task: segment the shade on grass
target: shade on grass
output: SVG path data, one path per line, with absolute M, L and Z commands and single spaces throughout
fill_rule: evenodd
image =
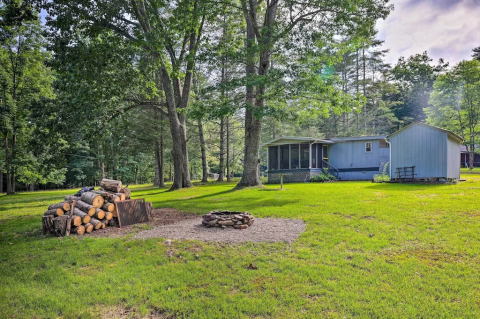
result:
M 478 318 L 480 314 L 480 204 L 480 176 L 467 175 L 467 182 L 456 185 L 420 185 L 374 184 L 367 182 L 349 182 L 318 184 L 288 184 L 282 192 L 274 185 L 259 189 L 233 190 L 235 183 L 212 183 L 185 190 L 169 192 L 144 185 L 134 188 L 133 197 L 146 199 L 153 202 L 154 207 L 171 207 L 200 215 L 214 209 L 246 210 L 259 217 L 301 218 L 307 222 L 307 229 L 294 244 L 242 244 L 230 245 L 189 241 L 176 241 L 169 247 L 163 239 L 133 240 L 131 236 L 122 238 L 45 238 L 40 234 L 41 216 L 46 207 L 72 191 L 24 193 L 9 197 L 0 196 L 0 301 L 0 317 L 53 317 L 76 318 L 103 317 L 106 312 L 119 312 L 126 309 L 140 317 L 150 313 L 192 318 L 299 318 L 446 317 Z M 251 262 L 257 266 L 257 271 L 246 268 Z

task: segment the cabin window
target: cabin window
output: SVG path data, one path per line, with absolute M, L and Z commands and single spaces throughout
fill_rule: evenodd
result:
M 389 146 L 387 142 L 385 141 L 387 140 L 382 139 L 380 140 L 379 141 L 379 148 L 388 148 Z
M 297 144 L 292 144 L 291 147 L 291 169 L 298 169 L 299 167 L 299 145 Z
M 365 152 L 368 153 L 372 152 L 372 143 L 370 142 L 366 142 L 365 145 Z
M 273 147 L 269 147 L 269 170 L 274 170 L 278 169 L 278 147 L 276 146 L 271 146 Z
M 289 169 L 289 146 L 288 144 L 286 145 L 281 145 L 280 148 L 280 169 Z
M 301 162 L 301 168 L 309 168 L 310 164 L 309 159 L 309 144 L 301 144 L 300 156 Z

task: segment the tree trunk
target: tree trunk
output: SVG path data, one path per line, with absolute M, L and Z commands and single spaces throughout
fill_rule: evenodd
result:
M 472 170 L 474 167 L 474 156 L 475 154 L 473 150 L 472 149 L 469 153 L 469 168 Z
M 202 165 L 202 178 L 201 182 L 206 183 L 208 182 L 208 167 L 206 155 L 206 145 L 204 137 L 202 120 L 198 119 L 199 138 L 200 142 L 201 151 Z
M 0 167 L 0 194 L 3 193 L 3 186 L 4 188 L 3 184 L 4 186 L 3 180 L 4 178 L 3 169 L 4 168 Z
M 263 109 L 265 102 L 264 96 L 265 92 L 265 84 L 259 82 L 255 94 L 251 84 L 247 82 L 246 89 L 246 100 L 247 108 L 245 116 L 245 143 L 244 166 L 243 176 L 237 187 L 260 186 L 259 167 L 259 153 L 262 115 L 256 117 L 252 111 L 256 109 Z M 267 29 L 260 39 L 260 56 L 258 70 L 258 76 L 263 77 L 267 75 L 270 65 L 273 25 L 275 21 L 277 8 L 277 3 L 272 2 L 268 7 L 265 13 L 264 25 Z M 247 77 L 256 75 L 254 60 L 251 55 L 255 39 L 255 32 L 253 20 L 256 15 L 256 6 L 252 6 L 252 1 L 248 9 L 246 0 L 242 0 L 242 6 L 247 24 L 247 39 L 246 44 L 247 54 L 246 73 Z
M 155 142 L 154 161 L 154 165 L 155 173 L 153 186 L 158 187 L 160 183 L 159 170 L 159 166 L 158 149 L 157 150 L 158 144 L 159 143 Z
M 16 176 L 16 167 L 15 163 L 16 153 L 16 145 L 17 135 L 15 134 L 13 134 L 12 140 L 11 165 L 11 178 L 10 176 L 11 182 L 11 194 L 15 194 L 16 190 L 16 180 L 15 182 Z
M 159 188 L 166 188 L 165 184 L 164 163 L 164 116 L 162 112 L 160 115 L 161 126 L 160 127 L 160 141 L 159 152 L 160 150 L 159 157 L 159 161 L 160 159 L 159 166 Z
M 225 170 L 224 164 L 225 160 L 225 118 L 222 118 L 220 124 L 220 146 L 219 167 L 219 176 L 217 180 L 219 182 L 223 182 L 224 178 Z
M 5 157 L 6 177 L 6 191 L 7 195 L 9 195 L 13 194 L 11 187 L 11 183 L 10 166 L 9 150 L 8 143 L 8 135 L 6 132 L 5 134 L 4 146 L 5 150 Z
M 227 117 L 226 120 L 226 164 L 227 178 L 227 182 L 230 182 L 232 178 L 231 176 L 230 167 L 230 132 L 229 121 L 229 117 Z

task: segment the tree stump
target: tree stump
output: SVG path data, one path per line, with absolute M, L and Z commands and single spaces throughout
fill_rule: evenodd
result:
M 43 233 L 44 235 L 48 234 L 52 234 L 54 229 L 53 224 L 53 220 L 54 216 L 52 215 L 42 216 L 42 223 Z
M 65 215 L 61 216 L 60 216 L 53 219 L 53 225 L 54 229 L 53 233 L 57 236 L 65 236 L 67 228 L 68 220 L 69 220 L 69 216 Z

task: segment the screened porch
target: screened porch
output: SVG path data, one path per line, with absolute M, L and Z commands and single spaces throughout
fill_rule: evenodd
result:
M 324 169 L 328 168 L 329 156 L 329 148 L 328 144 L 320 143 L 292 143 L 290 144 L 268 146 L 268 172 L 279 170 L 317 169 Z

